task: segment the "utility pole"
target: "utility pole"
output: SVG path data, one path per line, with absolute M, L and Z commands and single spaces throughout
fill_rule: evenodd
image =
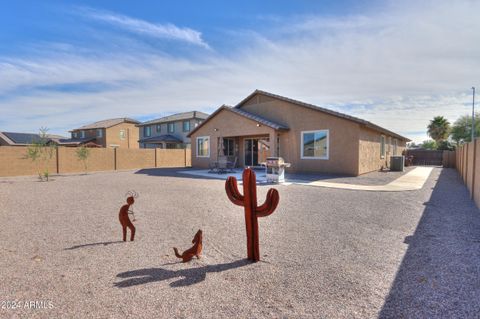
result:
M 473 95 L 472 100 L 472 125 L 471 140 L 474 141 L 475 137 L 475 87 L 472 86 Z

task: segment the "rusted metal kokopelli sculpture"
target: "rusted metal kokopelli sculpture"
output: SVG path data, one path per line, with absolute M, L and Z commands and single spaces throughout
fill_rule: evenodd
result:
M 266 199 L 264 204 L 260 206 L 257 205 L 256 180 L 256 176 L 253 170 L 246 168 L 243 173 L 243 195 L 241 195 L 238 189 L 236 178 L 232 176 L 228 177 L 225 187 L 228 198 L 235 204 L 244 207 L 245 213 L 246 230 L 247 236 L 247 251 L 248 259 L 255 262 L 260 260 L 258 229 L 258 217 L 265 217 L 273 213 L 279 202 L 279 194 L 277 190 L 272 188 L 268 191 Z
M 127 204 L 123 205 L 120 210 L 119 213 L 119 220 L 121 224 L 123 233 L 123 241 L 126 241 L 127 231 L 127 226 L 130 230 L 131 234 L 130 240 L 134 242 L 135 231 L 135 227 L 130 219 L 128 215 L 131 214 L 134 216 L 132 210 L 131 212 L 130 207 L 134 204 L 135 200 L 133 199 L 138 197 L 138 194 L 134 191 L 130 191 L 125 195 L 128 196 L 126 200 Z

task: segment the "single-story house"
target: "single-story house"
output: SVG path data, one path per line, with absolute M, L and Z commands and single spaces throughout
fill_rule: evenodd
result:
M 206 168 L 221 155 L 237 159 L 238 167 L 259 166 L 270 156 L 280 156 L 291 165 L 286 172 L 319 172 L 345 174 L 355 176 L 380 169 L 389 166 L 389 158 L 393 155 L 401 155 L 409 139 L 365 120 L 310 104 L 259 90 L 256 90 L 235 106 L 221 106 L 188 135 L 192 140 L 192 167 Z
M 53 143 L 57 143 L 59 140 L 65 138 L 58 135 L 54 135 L 48 134 L 44 136 L 37 133 L 31 133 L 9 132 L 0 132 L 0 146 L 27 146 L 38 142 L 42 142 Z

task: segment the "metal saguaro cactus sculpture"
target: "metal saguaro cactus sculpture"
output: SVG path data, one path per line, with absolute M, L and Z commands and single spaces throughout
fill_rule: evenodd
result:
M 248 259 L 256 262 L 260 260 L 258 229 L 258 217 L 265 217 L 273 213 L 279 202 L 279 194 L 277 190 L 272 188 L 268 191 L 264 205 L 258 206 L 257 204 L 256 181 L 256 176 L 253 170 L 246 168 L 243 173 L 243 195 L 241 195 L 238 189 L 236 178 L 232 176 L 228 177 L 225 186 L 228 198 L 235 204 L 244 207 L 245 213 L 246 230 L 247 236 L 247 249 Z

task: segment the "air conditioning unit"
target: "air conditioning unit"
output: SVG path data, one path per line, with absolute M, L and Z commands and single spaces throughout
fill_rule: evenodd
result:
M 405 156 L 391 156 L 390 159 L 390 170 L 393 171 L 404 171 Z

